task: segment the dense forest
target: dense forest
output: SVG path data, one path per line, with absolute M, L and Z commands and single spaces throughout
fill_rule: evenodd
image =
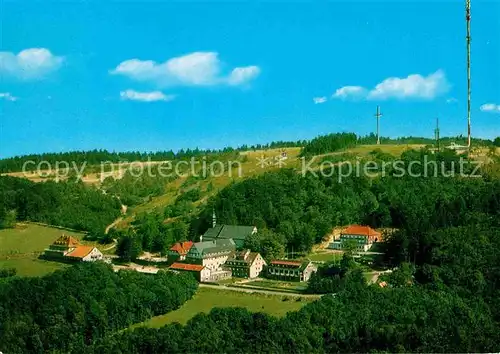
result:
M 310 156 L 322 154 L 329 152 L 334 152 L 340 150 L 349 148 L 355 146 L 357 142 L 357 138 L 356 134 L 352 133 L 334 133 L 336 134 L 331 134 L 317 137 L 309 141 L 303 148 L 301 152 L 301 156 Z
M 226 353 L 312 353 L 401 352 L 498 352 L 500 340 L 498 324 L 494 323 L 487 307 L 483 304 L 465 300 L 451 292 L 433 290 L 423 286 L 383 289 L 364 286 L 362 278 L 352 280 L 349 287 L 333 296 L 326 296 L 296 312 L 288 313 L 282 320 L 262 313 L 253 313 L 241 308 L 214 309 L 208 314 L 199 314 L 183 326 L 176 324 L 168 325 L 158 329 L 143 328 L 125 332 L 104 339 L 91 348 L 87 353 Z
M 163 215 L 152 212 L 139 214 L 132 224 L 132 226 L 126 230 L 118 230 L 112 229 L 108 234 L 103 236 L 103 242 L 108 242 L 114 239 L 118 239 L 117 255 L 124 260 L 128 261 L 136 259 L 143 251 L 150 251 L 165 254 L 175 242 L 185 241 L 189 238 L 188 229 L 188 223 L 182 218 L 169 223 L 165 223 Z
M 500 240 L 500 218 L 496 211 L 462 221 L 463 226 L 452 228 L 442 228 L 410 235 L 405 226 L 389 240 L 385 255 L 392 265 L 400 267 L 386 277 L 388 285 L 383 288 L 376 284 L 368 286 L 360 268 L 348 262 L 341 264 L 343 275 L 323 269 L 320 278 L 333 284 L 321 299 L 279 319 L 260 313 L 250 313 L 246 310 L 236 308 L 214 309 L 208 314 L 199 314 L 183 326 L 172 324 L 159 329 L 139 329 L 104 338 L 86 350 L 90 353 L 172 353 L 195 352 L 225 353 L 254 352 L 293 353 L 366 352 L 498 352 L 500 348 L 500 307 L 498 303 L 500 296 L 500 256 L 496 248 Z M 415 262 L 408 263 L 412 254 L 415 254 Z M 440 214 L 435 208 L 431 213 Z
M 156 315 L 163 314 L 176 309 L 193 296 L 197 288 L 198 284 L 191 275 L 178 275 L 168 272 L 160 272 L 154 276 L 142 274 L 134 271 L 122 271 L 115 273 L 108 265 L 95 263 L 77 265 L 40 278 L 24 278 L 16 277 L 0 278 L 0 349 L 6 353 L 79 352 L 82 347 L 92 344 L 100 338 Z
M 25 179 L 6 176 L 0 176 L 0 225 L 6 227 L 11 225 L 5 220 L 34 221 L 71 228 L 79 230 L 100 233 L 104 231 L 105 227 L 120 215 L 120 204 L 117 199 L 91 186 L 87 186 L 80 182 L 71 181 L 65 182 L 55 182 L 49 181 L 41 183 L 35 183 Z

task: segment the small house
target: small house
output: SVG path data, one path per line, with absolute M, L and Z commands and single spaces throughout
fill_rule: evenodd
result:
M 173 260 L 174 262 L 180 260 L 185 260 L 186 256 L 193 245 L 193 241 L 188 241 L 184 242 L 178 242 L 173 245 L 169 250 L 168 252 L 168 256 L 169 260 Z
M 44 257 L 55 260 L 72 261 L 92 261 L 103 260 L 103 253 L 96 248 L 97 247 L 81 245 L 76 238 L 63 234 L 48 247 L 44 252 Z

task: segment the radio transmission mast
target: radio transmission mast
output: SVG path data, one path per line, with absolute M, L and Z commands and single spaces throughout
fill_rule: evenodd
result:
M 441 150 L 440 149 L 440 137 L 439 122 L 439 118 L 436 118 L 436 127 L 434 133 L 435 131 L 435 136 L 437 151 Z
M 470 62 L 470 44 L 471 40 L 470 31 L 470 18 L 471 20 L 470 11 L 470 0 L 466 0 L 466 22 L 467 34 L 466 38 L 467 48 L 467 112 L 468 134 L 468 138 L 467 142 L 469 150 L 471 145 L 471 85 Z

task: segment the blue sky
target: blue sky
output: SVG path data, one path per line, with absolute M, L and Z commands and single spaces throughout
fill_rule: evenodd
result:
M 3 1 L 1 5 L 0 78 L 0 157 L 31 153 L 103 148 L 118 151 L 193 148 L 216 148 L 281 140 L 299 140 L 330 132 L 351 131 L 364 135 L 374 131 L 376 105 L 382 106 L 381 134 L 385 136 L 432 136 L 436 117 L 440 118 L 442 135 L 466 134 L 465 14 L 463 1 L 419 2 L 306 2 L 290 1 L 258 2 L 116 2 L 48 3 Z M 500 135 L 500 6 L 499 2 L 472 0 L 472 136 L 491 138 Z

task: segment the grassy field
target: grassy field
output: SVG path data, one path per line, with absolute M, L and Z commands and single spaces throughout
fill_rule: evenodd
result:
M 275 289 L 289 291 L 303 291 L 307 286 L 307 282 L 291 282 L 271 280 L 265 279 L 267 280 L 256 280 L 240 284 L 244 286 L 258 287 Z
M 144 326 L 158 328 L 170 323 L 177 322 L 184 324 L 190 319 L 200 312 L 208 313 L 213 307 L 243 307 L 253 312 L 264 312 L 276 316 L 283 316 L 288 312 L 298 310 L 313 299 L 302 298 L 300 302 L 295 299 L 288 299 L 284 301 L 286 297 L 274 295 L 254 294 L 225 290 L 219 290 L 207 288 L 199 288 L 193 299 L 189 300 L 179 309 L 165 315 L 157 316 L 145 322 L 132 326 L 137 327 Z
M 80 240 L 84 237 L 82 233 L 73 232 L 50 227 L 31 224 L 18 224 L 17 228 L 0 230 L 0 268 L 17 268 L 17 275 L 28 276 L 40 276 L 61 268 L 67 265 L 59 263 L 47 261 L 38 259 L 38 256 L 54 241 L 63 233 L 73 236 Z M 83 245 L 92 243 L 82 241 Z
M 335 262 L 339 262 L 342 258 L 343 254 L 341 252 L 337 252 L 325 251 L 323 252 L 319 252 L 308 255 L 308 258 L 312 261 L 329 262 L 333 261 Z

